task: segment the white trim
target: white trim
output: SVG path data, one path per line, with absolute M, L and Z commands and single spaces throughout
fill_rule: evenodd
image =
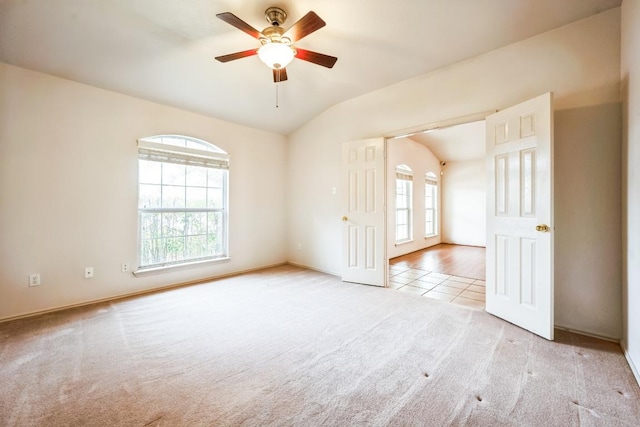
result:
M 470 123 L 480 121 L 484 121 L 486 117 L 498 111 L 499 110 L 489 110 L 483 112 L 439 121 L 394 131 L 385 134 L 384 136 L 388 139 L 392 139 L 410 137 L 414 135 L 428 132 L 440 129 L 444 129 L 462 124 Z
M 408 173 L 402 173 L 397 171 L 399 170 L 396 170 L 396 179 L 401 180 L 409 181 L 413 181 L 413 175 Z
M 338 273 L 333 271 L 322 269 L 307 265 L 298 263 L 290 262 L 288 261 L 284 263 L 284 264 L 306 269 L 338 277 L 339 278 L 341 277 L 341 273 Z
M 153 142 L 142 139 L 138 140 L 138 141 L 138 148 L 140 148 L 170 153 L 181 154 L 186 154 L 198 157 L 230 161 L 230 155 L 222 153 L 177 146 L 161 143 Z
M 156 274 L 182 270 L 205 265 L 210 264 L 230 261 L 232 259 L 229 257 L 224 257 L 222 258 L 218 258 L 201 260 L 161 266 L 146 268 L 142 268 L 135 271 L 132 273 L 137 277 L 141 277 Z
M 620 339 L 618 338 L 592 333 L 563 326 L 558 324 L 554 324 L 554 328 L 581 335 L 599 339 L 620 344 Z
M 396 247 L 398 243 L 402 243 L 413 240 L 414 233 L 413 212 L 413 205 L 414 199 L 413 194 L 414 188 L 412 180 L 398 178 L 398 174 L 396 171 L 395 186 L 395 194 L 394 201 L 395 205 L 394 216 L 395 219 L 394 224 L 395 232 L 394 234 Z M 407 226 L 407 234 L 406 238 L 398 240 L 398 226 Z M 407 211 L 407 223 L 398 225 L 398 213 Z M 406 204 L 405 208 L 398 208 L 399 192 L 398 193 L 399 183 L 404 193 L 403 197 L 400 199 Z
M 424 225 L 425 237 L 432 237 L 437 235 L 439 230 L 438 223 L 440 210 L 438 208 L 439 193 L 438 186 L 439 188 L 438 181 L 425 177 L 424 196 Z M 432 232 L 426 233 L 430 222 L 432 225 Z M 428 222 L 427 220 L 429 211 L 431 212 L 432 219 Z M 427 198 L 431 199 L 431 206 L 427 207 Z M 428 193 L 430 193 L 428 198 Z
M 621 341 L 620 344 L 624 355 L 635 378 L 639 386 L 640 386 L 640 371 L 635 365 L 630 355 L 624 342 L 625 341 Z
M 415 240 L 412 239 L 406 239 L 408 240 L 396 241 L 395 244 L 396 247 L 399 246 L 406 244 L 411 243 Z
M 59 306 L 43 310 L 23 313 L 18 315 L 0 318 L 0 323 L 10 321 L 56 312 L 68 309 L 106 302 L 115 301 L 122 299 L 144 295 L 176 288 L 194 285 L 240 275 L 248 273 L 267 269 L 289 264 L 286 261 L 273 264 L 221 274 L 185 282 L 178 283 L 169 285 L 156 287 L 131 293 L 118 294 L 108 297 L 72 304 Z

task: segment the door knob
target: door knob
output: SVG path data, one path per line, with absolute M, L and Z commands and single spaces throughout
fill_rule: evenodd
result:
M 540 225 L 537 225 L 536 227 L 536 231 L 543 232 L 548 232 L 550 228 L 549 227 L 548 225 L 544 224 Z
M 342 219 L 342 221 L 348 221 L 348 217 L 347 216 L 343 216 Z

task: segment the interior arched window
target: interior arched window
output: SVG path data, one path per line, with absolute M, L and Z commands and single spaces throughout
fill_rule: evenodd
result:
M 395 170 L 396 176 L 395 218 L 396 238 L 397 243 L 408 241 L 412 239 L 412 204 L 413 182 L 413 172 L 409 166 L 402 164 L 397 166 Z
M 424 193 L 425 201 L 425 237 L 431 237 L 438 234 L 437 221 L 438 182 L 436 174 L 432 172 L 428 172 L 425 176 L 425 195 Z
M 228 257 L 228 181 L 229 155 L 214 145 L 198 139 L 179 135 L 159 135 L 138 140 L 139 178 L 138 215 L 139 219 L 139 269 L 148 269 Z

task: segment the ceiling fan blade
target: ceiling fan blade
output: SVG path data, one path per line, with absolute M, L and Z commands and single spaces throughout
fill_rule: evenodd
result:
M 216 57 L 214 58 L 217 60 L 224 63 L 227 62 L 255 55 L 257 54 L 258 49 L 250 49 L 252 50 L 243 51 L 225 55 Z
M 332 68 L 336 62 L 338 58 L 331 56 L 307 50 L 298 48 L 296 48 L 297 52 L 296 54 L 296 58 L 329 68 Z
M 273 74 L 274 82 L 277 83 L 288 80 L 286 69 L 287 68 L 282 68 L 280 69 L 275 69 L 273 70 Z
M 310 11 L 286 31 L 283 35 L 283 37 L 287 37 L 293 42 L 295 42 L 325 26 L 326 24 L 314 11 Z
M 220 19 L 229 24 L 237 28 L 255 38 L 259 39 L 263 34 L 248 24 L 244 21 L 233 14 L 229 12 L 225 12 L 215 15 Z

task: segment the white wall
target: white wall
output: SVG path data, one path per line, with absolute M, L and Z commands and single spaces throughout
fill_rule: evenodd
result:
M 447 243 L 476 246 L 486 246 L 486 163 L 484 159 L 479 160 L 457 161 L 447 161 L 443 168 L 442 185 L 442 241 Z
M 620 102 L 620 9 L 614 9 L 532 38 L 336 105 L 290 135 L 288 154 L 288 236 L 289 258 L 292 262 L 325 271 L 340 273 L 342 202 L 345 189 L 340 181 L 341 171 L 340 155 L 342 141 L 374 137 L 419 125 L 506 107 L 549 91 L 554 91 L 556 110 L 572 109 Z M 592 317 L 606 311 L 620 312 L 620 304 L 615 307 L 595 305 L 582 300 L 568 303 L 580 305 L 575 322 L 576 328 L 587 332 L 612 331 L 611 336 L 620 336 L 620 324 L 614 320 L 616 316 L 604 317 L 597 331 L 590 330 Z M 599 226 L 588 214 L 588 206 L 578 206 L 573 220 L 585 229 Z M 613 287 L 620 287 L 619 283 L 612 282 L 606 286 L 589 286 L 590 301 L 604 300 Z M 584 283 L 558 283 L 558 287 L 578 292 L 584 287 Z M 587 267 L 594 277 L 602 277 L 597 271 L 610 268 L 598 263 Z M 571 259 L 560 254 L 555 266 L 562 268 L 563 261 L 571 263 Z M 556 305 L 556 316 L 569 308 L 563 301 Z M 331 195 L 331 186 L 338 187 L 338 195 Z M 555 138 L 556 145 L 567 143 L 561 138 Z M 302 242 L 301 251 L 295 248 L 296 242 Z M 566 166 L 556 163 L 558 169 Z
M 388 197 L 387 208 L 387 257 L 392 258 L 406 254 L 438 244 L 441 240 L 439 231 L 437 236 L 425 238 L 425 201 L 424 197 L 425 185 L 424 179 L 427 172 L 432 172 L 439 178 L 440 166 L 439 161 L 428 148 L 417 142 L 407 138 L 388 140 L 387 151 L 387 193 Z M 395 240 L 395 167 L 403 163 L 413 170 L 413 238 L 411 242 L 407 242 L 396 245 Z
M 622 216 L 623 238 L 623 336 L 622 343 L 640 384 L 640 3 L 636 0 L 624 0 L 622 6 L 622 64 L 621 68 L 623 109 L 623 147 L 622 190 L 623 208 Z
M 282 136 L 252 129 L 0 63 L 0 318 L 4 318 L 104 298 L 280 263 L 286 261 L 284 221 L 286 141 Z M 139 278 L 119 272 L 121 263 L 128 262 L 135 267 L 137 258 L 137 138 L 164 133 L 183 134 L 209 141 L 231 154 L 230 187 L 230 261 L 206 266 Z M 41 287 L 27 287 L 29 273 L 41 273 Z M 85 281 L 83 274 L 85 266 L 94 266 L 95 278 Z

